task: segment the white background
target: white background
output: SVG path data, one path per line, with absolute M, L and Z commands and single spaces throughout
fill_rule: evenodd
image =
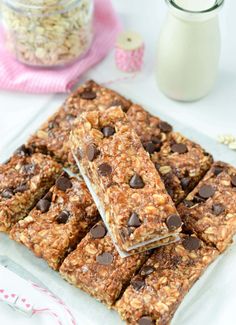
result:
M 145 62 L 142 72 L 132 79 L 114 83 L 110 86 L 134 100 L 144 105 L 152 112 L 169 117 L 185 125 L 194 133 L 198 130 L 214 139 L 220 133 L 233 133 L 236 137 L 236 43 L 235 39 L 236 27 L 236 0 L 226 0 L 226 5 L 221 13 L 222 51 L 218 80 L 216 86 L 209 96 L 197 102 L 191 103 L 180 103 L 172 101 L 161 94 L 156 85 L 154 71 L 156 45 L 161 25 L 165 16 L 166 8 L 164 0 L 113 0 L 115 7 L 119 13 L 125 28 L 142 33 L 146 45 Z M 178 313 L 175 324 L 213 325 L 236 325 L 233 309 L 236 299 L 234 288 L 236 287 L 235 276 L 236 257 L 233 251 L 236 245 L 223 256 L 224 264 L 220 267 L 216 267 L 214 273 L 215 277 L 210 277 L 208 281 L 201 280 L 200 284 L 191 291 L 192 297 L 186 301 L 187 306 Z M 32 95 L 16 93 L 0 92 L 0 150 L 30 121 L 38 112 L 43 111 L 44 115 L 48 115 L 62 103 L 66 95 L 62 94 L 40 95 Z M 81 81 L 92 78 L 99 82 L 105 82 L 122 77 L 126 75 L 116 70 L 112 52 L 105 60 L 86 74 Z M 12 324 L 7 321 L 7 309 L 2 308 L 0 316 L 0 321 L 5 317 L 5 324 Z M 115 325 L 118 323 L 111 323 L 104 321 L 103 325 Z M 206 313 L 202 311 L 204 306 L 204 310 L 210 310 L 206 321 Z M 37 321 L 33 320 L 31 324 L 43 324 Z M 100 324 L 94 321 L 91 325 Z M 3 156 L 0 151 L 0 160 Z M 203 295 L 206 300 L 204 305 Z M 19 324 L 15 319 L 14 324 Z M 217 300 L 216 296 L 222 298 Z M 230 277 L 231 273 L 235 275 Z

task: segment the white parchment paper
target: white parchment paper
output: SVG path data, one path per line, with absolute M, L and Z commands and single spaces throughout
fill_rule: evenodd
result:
M 174 325 L 236 325 L 235 309 L 236 307 L 236 242 L 212 264 L 194 286 L 182 302 L 175 315 L 171 324 Z M 119 318 L 116 312 L 109 310 L 103 305 L 80 290 L 75 288 L 67 283 L 60 277 L 58 273 L 51 270 L 43 260 L 37 258 L 28 250 L 23 246 L 12 241 L 4 234 L 0 234 L 0 254 L 6 255 L 31 273 L 47 286 L 50 290 L 63 299 L 72 310 L 76 318 L 79 325 L 120 325 L 124 324 Z M 232 164 L 236 165 L 236 153 L 219 144 L 214 140 L 194 130 L 188 128 L 183 124 L 178 123 L 168 118 L 168 122 L 174 125 L 176 130 L 195 141 L 201 144 L 207 151 L 211 152 L 216 160 L 222 160 Z M 39 115 L 34 118 L 30 123 L 17 133 L 11 141 L 4 149 L 1 153 L 1 161 L 7 159 L 11 152 L 24 142 L 27 138 L 45 119 L 51 112 L 42 111 Z M 6 307 L 0 304 L 0 321 L 4 312 L 4 320 L 7 319 L 7 312 Z M 41 318 L 39 323 L 34 320 L 32 324 L 47 324 Z M 156 111 L 156 114 L 165 120 L 165 116 Z M 18 324 L 31 324 L 29 319 L 24 322 Z M 13 324 L 10 322 L 3 323 L 7 325 Z M 15 324 L 17 324 L 17 318 Z

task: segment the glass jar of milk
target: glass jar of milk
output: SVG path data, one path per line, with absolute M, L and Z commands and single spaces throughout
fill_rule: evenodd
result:
M 218 12 L 225 0 L 165 0 L 169 6 L 168 15 L 161 32 L 158 47 L 156 73 L 158 84 L 160 88 L 167 96 L 176 100 L 185 101 L 193 101 L 199 99 L 209 93 L 213 86 L 216 80 L 220 53 L 220 35 L 218 17 Z

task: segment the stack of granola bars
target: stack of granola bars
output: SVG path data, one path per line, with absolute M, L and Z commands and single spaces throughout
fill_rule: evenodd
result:
M 59 272 L 64 279 L 106 304 L 110 308 L 116 309 L 127 324 L 152 325 L 162 325 L 169 324 L 179 304 L 195 282 L 213 260 L 229 246 L 236 231 L 236 168 L 222 162 L 213 162 L 213 158 L 202 147 L 174 131 L 171 125 L 151 115 L 144 109 L 111 90 L 90 81 L 77 89 L 48 121 L 0 167 L 0 230 L 8 233 L 11 238 L 31 249 L 36 255 L 46 260 L 50 267 Z M 89 187 L 90 191 L 78 172 L 77 163 Z M 62 169 L 70 168 L 75 173 L 72 177 Z M 117 247 L 127 254 L 125 258 L 118 253 Z

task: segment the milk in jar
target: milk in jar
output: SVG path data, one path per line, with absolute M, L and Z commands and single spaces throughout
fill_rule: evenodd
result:
M 218 16 L 218 12 L 223 4 L 224 0 L 165 0 L 169 6 L 169 11 L 161 32 L 158 45 L 156 71 L 157 82 L 162 92 L 172 99 L 183 101 L 193 101 L 201 98 L 209 93 L 215 82 L 217 75 L 220 52 L 220 36 Z

